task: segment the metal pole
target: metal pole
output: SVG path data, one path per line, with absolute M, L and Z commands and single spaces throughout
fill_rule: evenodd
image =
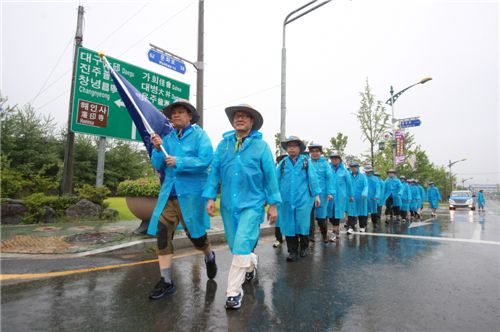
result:
M 77 26 L 75 37 L 75 41 L 72 76 L 70 95 L 68 112 L 67 133 L 67 137 L 65 149 L 63 179 L 62 178 L 61 190 L 62 194 L 71 194 L 72 192 L 74 160 L 74 141 L 75 135 L 71 130 L 71 125 L 72 111 L 74 92 L 75 79 L 76 65 L 78 50 L 81 47 L 83 38 L 83 27 L 84 9 L 83 5 L 78 7 Z
M 391 109 L 392 115 L 391 120 L 392 128 L 393 140 L 393 144 L 391 141 L 391 145 L 393 153 L 393 164 L 394 170 L 397 170 L 396 157 L 396 153 L 397 143 L 395 133 L 395 128 L 394 109 L 394 90 L 392 84 L 390 88 L 391 100 Z
M 203 107 L 204 73 L 204 63 L 203 65 L 204 57 L 204 0 L 199 0 L 198 30 L 198 43 L 197 58 L 197 62 L 200 67 L 197 70 L 197 87 L 196 94 L 197 92 L 196 103 L 196 107 L 200 117 L 198 124 L 201 127 L 203 127 L 204 113 Z
M 283 142 L 286 138 L 286 57 L 285 34 L 285 25 L 283 25 L 283 40 L 281 65 L 281 111 L 280 134 L 280 141 Z M 282 148 L 280 143 L 280 149 L 282 154 L 284 153 L 284 149 Z
M 103 184 L 104 177 L 105 155 L 106 137 L 102 136 L 101 136 L 99 140 L 98 151 L 97 165 L 96 182 L 96 187 L 104 185 Z

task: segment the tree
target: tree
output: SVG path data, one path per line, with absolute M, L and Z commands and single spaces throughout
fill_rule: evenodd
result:
M 328 155 L 329 154 L 334 151 L 339 151 L 340 155 L 344 155 L 344 152 L 348 142 L 348 136 L 340 132 L 338 132 L 336 136 L 330 138 L 330 146 L 327 150 Z
M 390 126 L 389 119 L 390 121 L 390 116 L 383 105 L 382 101 L 378 100 L 376 101 L 369 85 L 368 79 L 366 79 L 366 83 L 364 91 L 360 93 L 361 98 L 360 107 L 356 115 L 359 122 L 363 137 L 363 140 L 369 142 L 370 146 L 369 150 L 372 167 L 375 167 L 374 159 L 375 155 L 374 148 L 381 138 L 383 134 Z

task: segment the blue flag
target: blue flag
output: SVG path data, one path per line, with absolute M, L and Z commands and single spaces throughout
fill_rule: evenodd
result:
M 140 111 L 153 131 L 161 137 L 169 134 L 173 129 L 171 124 L 164 114 L 160 111 L 128 81 L 121 75 L 113 70 L 109 70 L 114 83 L 142 139 L 149 155 L 151 157 L 153 146 L 150 137 L 151 135 L 148 131 L 139 113 Z M 136 109 L 129 96 L 130 95 L 140 110 Z M 120 79 L 124 86 L 118 80 Z

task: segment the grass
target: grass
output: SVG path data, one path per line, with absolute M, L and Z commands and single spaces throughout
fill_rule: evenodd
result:
M 130 211 L 127 206 L 126 202 L 125 197 L 111 197 L 105 200 L 106 201 L 104 202 L 109 203 L 109 208 L 111 208 L 117 210 L 119 214 L 118 219 L 121 220 L 137 220 L 137 219 Z M 214 215 L 219 216 L 220 214 L 220 199 L 216 199 L 218 200 L 215 203 L 216 210 Z
M 118 219 L 121 220 L 137 220 L 137 219 L 130 211 L 127 206 L 125 199 L 125 197 L 111 197 L 107 199 L 104 201 L 109 204 L 109 208 L 111 208 L 117 210 L 119 214 Z

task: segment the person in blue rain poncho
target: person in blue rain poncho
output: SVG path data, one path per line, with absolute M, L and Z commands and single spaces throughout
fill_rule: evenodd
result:
M 219 185 L 221 186 L 221 194 L 220 209 L 228 244 L 233 257 L 228 276 L 228 284 L 226 294 L 226 309 L 237 309 L 241 307 L 243 295 L 242 283 L 253 281 L 257 270 L 258 257 L 253 251 L 257 244 L 260 224 L 264 221 L 265 203 L 269 204 L 267 216 L 271 225 L 277 220 L 277 206 L 281 201 L 272 153 L 268 145 L 262 138 L 262 134 L 258 130 L 263 126 L 263 119 L 260 113 L 248 105 L 227 107 L 225 111 L 234 130 L 225 133 L 216 150 L 208 180 L 203 195 L 207 200 L 207 211 L 212 217 L 215 213 L 215 202 Z
M 333 225 L 332 234 L 329 240 L 334 243 L 339 238 L 340 230 L 340 220 L 345 218 L 345 216 L 349 201 L 354 201 L 351 179 L 351 174 L 346 169 L 342 161 L 342 157 L 338 151 L 334 151 L 329 155 L 331 163 L 333 178 L 335 195 L 333 200 L 329 202 L 328 211 L 328 218 Z
M 377 222 L 378 226 L 380 226 L 382 211 L 382 209 L 385 204 L 385 202 L 383 198 L 384 194 L 385 185 L 384 181 L 380 178 L 380 173 L 376 171 L 375 170 L 374 175 L 377 179 L 378 180 L 379 194 L 377 202 Z
M 383 199 L 385 203 L 386 207 L 385 213 L 386 215 L 386 224 L 394 220 L 399 221 L 400 216 L 401 196 L 403 187 L 400 181 L 396 176 L 396 171 L 393 169 L 389 169 L 387 172 L 388 177 L 386 179 L 384 183 L 384 194 Z
M 411 200 L 412 199 L 411 192 L 409 184 L 408 184 L 405 176 L 400 176 L 400 180 L 402 185 L 401 198 L 400 214 L 401 216 L 402 222 L 406 222 L 408 218 L 408 214 L 410 210 L 410 206 Z
M 418 208 L 419 215 L 422 216 L 424 204 L 425 198 L 426 197 L 425 190 L 418 179 L 416 179 L 416 184 L 419 189 L 420 197 L 421 197 L 420 202 Z
M 315 229 L 314 224 L 314 219 L 316 219 L 322 235 L 322 239 L 324 243 L 328 243 L 326 217 L 327 219 L 327 211 L 330 201 L 332 201 L 335 195 L 333 174 L 331 166 L 322 154 L 323 152 L 323 146 L 313 143 L 308 146 L 310 157 L 310 163 L 314 167 L 317 174 L 318 182 L 321 190 L 320 199 L 321 203 L 318 207 L 314 208 L 314 217 L 311 221 L 310 236 L 314 241 L 314 233 Z
M 431 217 L 435 217 L 437 216 L 436 212 L 438 207 L 439 207 L 439 202 L 441 199 L 441 195 L 439 190 L 435 185 L 433 181 L 429 181 L 429 188 L 427 189 L 427 193 L 426 198 L 429 203 L 429 206 L 431 210 Z
M 320 206 L 320 196 L 321 191 L 314 166 L 309 165 L 308 159 L 303 153 L 305 150 L 305 145 L 302 140 L 295 136 L 291 136 L 286 140 L 281 143 L 282 147 L 287 150 L 288 156 L 279 163 L 276 170 L 282 201 L 279 207 L 279 214 L 278 223 L 283 234 L 286 238 L 288 253 L 287 261 L 292 262 L 296 261 L 299 256 L 299 250 L 301 258 L 307 256 L 310 227 L 310 214 L 312 208 Z
M 380 198 L 380 188 L 381 190 L 380 181 L 373 173 L 373 170 L 371 166 L 365 166 L 364 169 L 367 178 L 368 184 L 368 213 L 370 216 L 374 229 L 378 228 L 377 227 L 378 218 L 378 202 Z
M 352 234 L 356 229 L 357 220 L 359 222 L 360 232 L 365 232 L 366 230 L 368 214 L 368 184 L 367 180 L 366 175 L 359 172 L 359 165 L 357 162 L 353 162 L 350 164 L 351 174 L 351 180 L 353 189 L 354 197 L 354 201 L 348 203 L 348 229 L 347 233 Z
M 417 219 L 420 219 L 419 209 L 421 198 L 420 194 L 420 190 L 414 179 L 409 179 L 408 182 L 410 187 L 411 197 L 410 208 L 411 220 L 413 221 Z
M 484 212 L 485 202 L 485 198 L 483 190 L 482 189 L 478 192 L 477 196 L 478 212 Z
M 208 278 L 212 279 L 216 276 L 217 270 L 215 255 L 211 248 L 206 232 L 206 227 L 209 223 L 209 217 L 205 210 L 205 201 L 201 195 L 207 179 L 208 169 L 213 157 L 213 149 L 209 137 L 202 128 L 196 125 L 199 116 L 195 107 L 185 100 L 178 100 L 164 108 L 164 113 L 170 120 L 175 130 L 163 137 L 152 135 L 151 140 L 154 147 L 151 158 L 153 167 L 165 176 L 158 199 L 157 204 L 153 212 L 148 229 L 148 234 L 157 235 L 158 257 L 161 276 L 160 280 L 150 294 L 150 299 L 156 300 L 175 292 L 171 269 L 174 250 L 173 238 L 179 222 L 196 249 L 204 252 Z M 164 147 L 169 156 L 165 156 L 160 149 L 160 145 Z

